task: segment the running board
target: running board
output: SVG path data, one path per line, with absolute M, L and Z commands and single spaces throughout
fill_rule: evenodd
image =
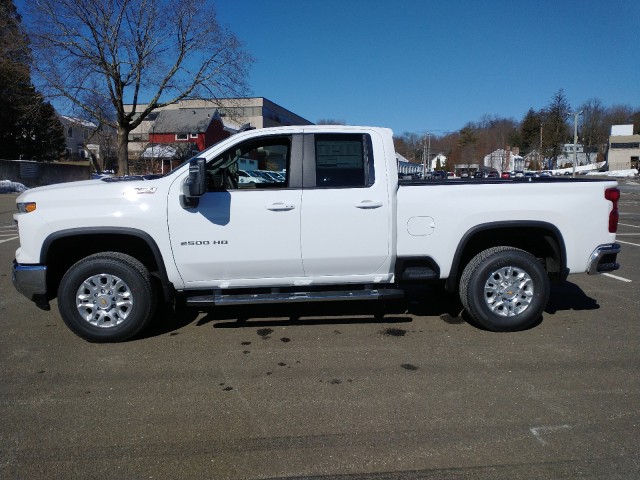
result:
M 187 297 L 186 302 L 187 306 L 194 307 L 236 305 L 291 303 L 337 301 L 364 300 L 393 299 L 404 298 L 404 291 L 399 289 L 368 289 L 366 290 L 342 291 L 310 292 L 278 292 L 270 293 L 229 295 L 219 294 L 201 296 Z

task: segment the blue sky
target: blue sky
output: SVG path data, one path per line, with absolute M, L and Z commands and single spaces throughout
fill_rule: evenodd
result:
M 636 0 L 531 1 L 329 0 L 219 0 L 217 4 L 219 21 L 229 26 L 244 42 L 257 61 L 252 68 L 250 82 L 255 96 L 263 96 L 313 121 L 327 118 L 344 120 L 348 123 L 391 127 L 395 133 L 456 130 L 486 114 L 522 119 L 529 108 L 539 109 L 547 105 L 558 90 L 563 88 L 572 108 L 595 96 L 606 105 L 625 104 L 640 109 L 640 3 Z
M 469 121 L 477 121 L 485 114 L 521 119 L 529 108 L 543 109 L 561 87 L 573 108 L 592 98 L 598 98 L 607 106 L 623 104 L 640 109 L 640 2 L 633 0 L 444 1 L 412 0 L 216 0 L 218 20 L 234 31 L 257 61 L 251 68 L 249 81 L 253 95 L 265 97 L 314 122 L 324 118 L 342 120 L 350 124 L 388 126 L 396 133 L 429 131 L 437 134 L 460 129 Z M 20 11 L 27 0 L 15 0 Z

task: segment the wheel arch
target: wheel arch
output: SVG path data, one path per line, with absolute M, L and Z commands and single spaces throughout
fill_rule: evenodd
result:
M 75 263 L 81 259 L 93 254 L 103 252 L 120 252 L 131 256 L 139 260 L 160 283 L 165 300 L 170 301 L 174 293 L 173 285 L 169 282 L 162 254 L 156 242 L 148 233 L 138 229 L 122 227 L 91 227 L 63 230 L 53 233 L 44 240 L 39 262 L 47 266 L 47 291 L 52 293 L 56 291 L 64 273 Z
M 542 261 L 546 271 L 555 280 L 565 280 L 568 273 L 566 266 L 566 249 L 563 237 L 558 228 L 551 223 L 536 221 L 506 221 L 504 222 L 493 222 L 477 225 L 465 233 L 456 250 L 449 275 L 445 283 L 445 288 L 452 292 L 456 290 L 464 268 L 473 257 L 482 251 L 495 246 L 508 246 L 527 251 Z

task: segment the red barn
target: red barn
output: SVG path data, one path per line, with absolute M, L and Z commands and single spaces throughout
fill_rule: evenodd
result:
M 183 108 L 183 109 L 161 110 L 149 132 L 149 143 L 154 144 L 172 144 L 184 142 L 195 144 L 201 151 L 225 138 L 229 137 L 230 133 L 226 130 L 217 109 L 213 108 Z

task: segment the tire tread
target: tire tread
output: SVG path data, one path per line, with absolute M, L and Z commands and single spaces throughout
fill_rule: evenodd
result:
M 65 274 L 60 283 L 58 291 L 58 307 L 63 320 L 68 327 L 77 335 L 91 342 L 123 342 L 139 334 L 147 325 L 151 319 L 155 310 L 156 303 L 156 293 L 151 280 L 151 276 L 148 270 L 140 261 L 129 255 L 119 252 L 100 252 L 86 257 L 75 263 Z M 124 267 L 133 270 L 142 282 L 144 291 L 138 294 L 137 308 L 145 309 L 140 320 L 128 328 L 115 331 L 97 331 L 93 333 L 85 328 L 80 328 L 76 323 L 74 316 L 78 313 L 71 308 L 74 302 L 70 302 L 69 289 L 75 298 L 76 285 L 71 285 L 74 276 L 79 270 L 92 267 L 96 262 L 101 262 L 119 267 Z M 149 297 L 146 302 L 140 301 L 140 295 Z
M 485 250 L 477 254 L 465 267 L 459 283 L 459 295 L 463 306 L 472 319 L 480 324 L 484 327 L 494 331 L 515 331 L 527 328 L 535 322 L 536 318 L 530 318 L 530 314 L 524 313 L 526 320 L 519 322 L 517 321 L 510 324 L 506 322 L 498 324 L 487 317 L 481 310 L 480 302 L 475 302 L 470 292 L 472 286 L 472 282 L 477 281 L 475 275 L 480 268 L 492 257 L 506 253 L 516 252 L 520 255 L 529 256 L 531 261 L 536 261 L 534 257 L 527 251 L 513 247 L 507 246 L 496 246 Z M 542 281 L 542 284 L 535 287 L 542 290 L 542 309 L 547 303 L 549 292 L 549 284 L 548 279 Z

